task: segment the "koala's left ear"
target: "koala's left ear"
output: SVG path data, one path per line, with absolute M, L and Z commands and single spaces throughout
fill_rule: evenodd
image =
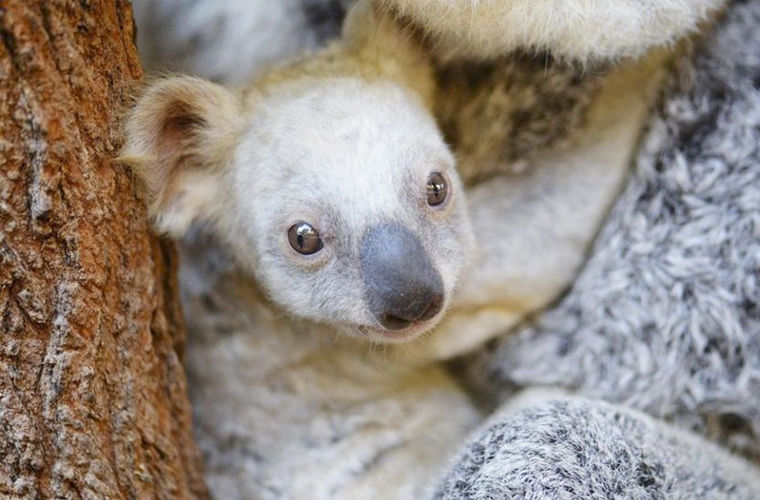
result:
M 158 231 L 176 236 L 181 236 L 195 219 L 213 217 L 215 212 L 220 209 L 223 195 L 221 178 L 232 154 L 241 129 L 242 106 L 239 99 L 223 87 L 198 78 L 179 76 L 162 79 L 147 86 L 129 115 L 126 124 L 126 142 L 119 159 L 128 164 L 144 183 L 148 197 L 148 211 Z

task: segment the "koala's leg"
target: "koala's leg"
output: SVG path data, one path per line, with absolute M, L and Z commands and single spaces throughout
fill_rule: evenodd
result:
M 537 499 L 614 498 L 657 498 L 680 499 L 711 498 L 760 499 L 760 470 L 709 442 L 638 412 L 603 402 L 568 396 L 558 396 L 533 390 L 522 401 L 505 408 L 494 416 L 473 439 L 458 458 L 436 493 L 435 499 L 480 499 L 503 498 Z

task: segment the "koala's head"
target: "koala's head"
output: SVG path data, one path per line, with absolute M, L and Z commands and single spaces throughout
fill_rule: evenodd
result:
M 293 315 L 335 325 L 343 331 L 381 341 L 408 339 L 432 327 L 444 311 L 472 243 L 455 162 L 431 116 L 417 95 L 390 81 L 345 76 L 288 79 L 241 96 L 206 81 L 189 77 L 175 77 L 156 82 L 140 98 L 127 123 L 127 142 L 123 157 L 143 180 L 148 190 L 149 210 L 159 231 L 176 236 L 182 235 L 193 221 L 208 221 L 274 303 Z

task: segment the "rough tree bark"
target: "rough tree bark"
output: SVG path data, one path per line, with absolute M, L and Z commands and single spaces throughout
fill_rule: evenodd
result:
M 142 75 L 133 42 L 134 30 L 130 3 L 122 0 L 0 0 L 0 498 L 181 498 L 206 496 L 190 425 L 190 413 L 181 358 L 184 336 L 176 288 L 173 248 L 149 234 L 142 199 L 128 170 L 112 160 L 122 145 L 118 117 L 128 103 L 130 90 Z

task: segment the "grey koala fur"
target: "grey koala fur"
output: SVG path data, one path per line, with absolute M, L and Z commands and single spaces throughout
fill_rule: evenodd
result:
M 572 499 L 579 498 L 684 499 L 711 498 L 754 499 L 760 491 L 760 480 L 755 469 L 712 444 L 641 413 L 600 401 L 580 398 L 557 397 L 542 403 L 532 403 L 522 410 L 497 413 L 462 454 L 460 460 L 435 494 L 438 499 Z
M 503 339 L 470 362 L 469 371 L 476 385 L 494 399 L 511 400 L 520 389 L 558 385 L 593 400 L 579 398 L 569 403 L 544 401 L 519 414 L 502 414 L 474 438 L 437 494 L 443 498 L 572 498 L 577 495 L 595 498 L 760 498 L 760 330 L 758 269 L 760 265 L 760 37 L 760 1 L 735 2 L 715 29 L 695 49 L 695 57 L 680 60 L 640 147 L 634 174 L 607 220 L 584 268 L 565 297 L 532 324 Z M 665 425 L 662 421 L 701 435 L 747 457 L 755 465 L 747 466 L 712 444 Z M 562 447 L 551 440 L 559 428 L 568 433 Z M 605 463 L 604 450 L 615 450 L 621 457 Z M 522 478 L 551 477 L 548 484 Z M 592 478 L 587 475 L 588 467 L 598 467 Z M 624 408 L 640 409 L 648 416 Z
M 134 0 L 133 4 L 138 32 L 137 42 L 143 64 L 148 70 L 190 72 L 214 81 L 239 84 L 251 79 L 258 70 L 287 56 L 318 47 L 338 34 L 346 9 L 353 0 L 290 0 L 239 2 L 224 0 L 202 0 L 198 1 L 174 0 Z

